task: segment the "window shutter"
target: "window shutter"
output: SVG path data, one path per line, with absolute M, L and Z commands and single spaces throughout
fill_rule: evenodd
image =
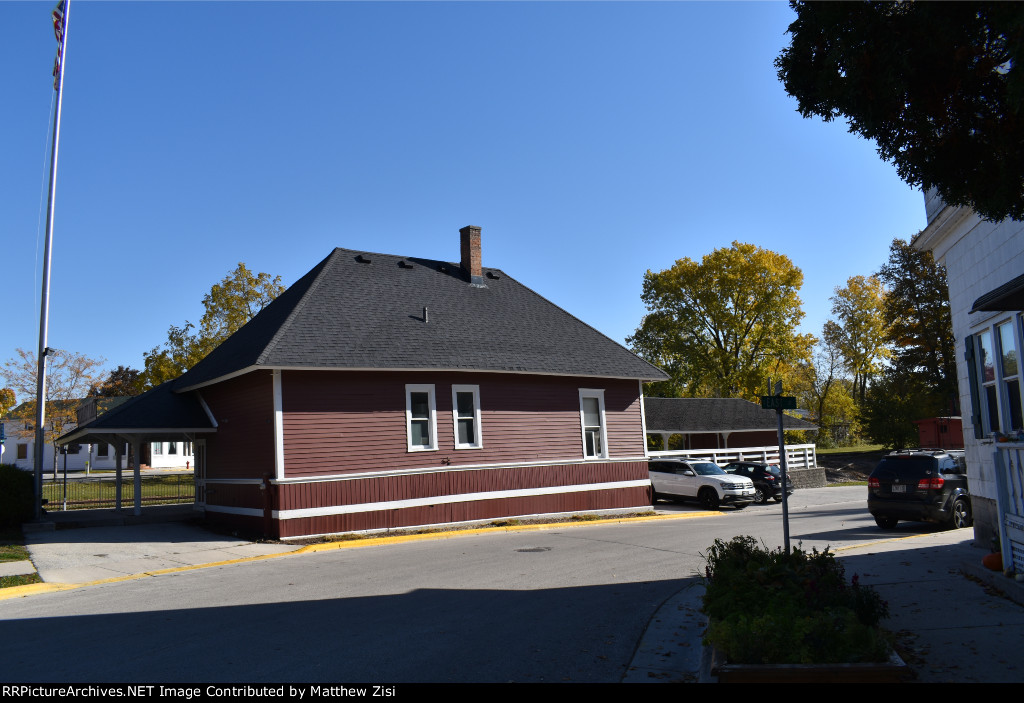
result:
M 975 350 L 975 338 L 972 334 L 965 338 L 965 358 L 967 362 L 970 391 L 971 409 L 970 419 L 974 429 L 974 435 L 977 440 L 985 436 L 981 411 L 981 404 L 978 373 L 978 367 Z

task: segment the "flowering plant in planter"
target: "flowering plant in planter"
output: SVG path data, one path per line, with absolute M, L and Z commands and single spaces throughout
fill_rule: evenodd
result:
M 798 548 L 787 553 L 780 548 L 769 550 L 748 536 L 738 536 L 729 541 L 716 540 L 705 555 L 705 592 L 702 610 L 710 619 L 704 642 L 713 645 L 732 664 L 807 664 L 846 662 L 884 662 L 891 656 L 891 642 L 878 623 L 889 614 L 887 605 L 873 588 L 859 585 L 856 574 L 848 584 L 842 565 L 829 550 L 805 552 Z

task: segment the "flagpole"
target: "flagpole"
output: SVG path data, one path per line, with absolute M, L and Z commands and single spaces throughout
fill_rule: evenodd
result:
M 62 0 L 53 12 L 54 28 L 58 35 L 59 47 L 54 71 L 56 98 L 56 104 L 53 129 L 45 239 L 40 314 L 40 327 L 37 363 L 37 381 L 34 455 L 35 501 L 35 517 L 38 522 L 42 519 L 42 482 L 45 434 L 46 358 L 50 350 L 47 345 L 50 271 L 56 188 L 56 181 L 63 84 L 65 71 L 68 19 L 70 0 Z

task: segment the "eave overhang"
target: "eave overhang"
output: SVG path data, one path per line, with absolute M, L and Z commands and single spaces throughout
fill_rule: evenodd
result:
M 1024 310 L 1024 275 L 1020 275 L 1006 283 L 981 296 L 975 300 L 970 311 L 972 313 L 980 311 L 993 311 Z
M 58 438 L 55 442 L 58 446 L 74 443 L 83 443 L 84 438 L 96 436 L 102 441 L 119 436 L 128 436 L 137 435 L 151 437 L 177 438 L 182 436 L 216 432 L 215 428 L 204 427 L 196 428 L 143 428 L 135 427 L 113 428 L 100 428 L 84 427 L 72 431 Z

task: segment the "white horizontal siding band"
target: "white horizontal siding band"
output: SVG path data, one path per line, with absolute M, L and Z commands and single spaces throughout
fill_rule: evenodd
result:
M 273 511 L 273 517 L 282 520 L 366 512 L 380 510 L 390 510 L 475 501 L 581 492 L 651 486 L 649 479 L 627 481 L 546 487 L 460 494 L 361 504 L 327 506 L 323 507 L 277 511 Z M 255 510 L 251 514 L 262 515 L 262 511 Z
M 397 477 L 410 475 L 513 468 L 521 468 L 550 466 L 587 465 L 617 463 L 647 462 L 647 457 L 636 456 L 623 458 L 585 459 L 542 460 L 529 462 L 480 464 L 470 465 L 452 465 L 436 467 L 425 467 L 405 469 L 394 469 L 344 474 L 336 474 L 320 476 L 308 476 L 278 479 L 272 480 L 272 483 L 280 485 L 309 483 L 327 481 L 337 481 L 356 480 L 369 478 Z

